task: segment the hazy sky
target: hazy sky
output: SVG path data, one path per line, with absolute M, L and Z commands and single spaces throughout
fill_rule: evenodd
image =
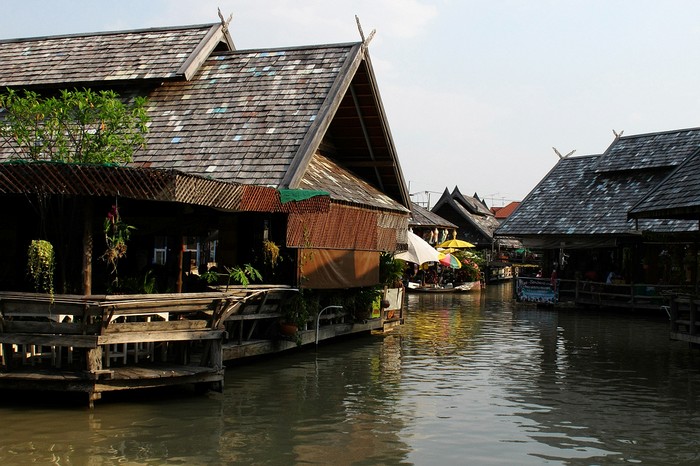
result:
M 444 189 L 457 187 L 465 194 L 477 193 L 491 205 L 499 206 L 511 200 L 521 200 L 559 160 L 552 147 L 564 154 L 576 149 L 575 156 L 602 153 L 614 139 L 613 130 L 629 135 L 699 126 L 700 86 L 696 80 L 700 73 L 700 2 L 675 0 L 298 0 L 121 0 L 115 1 L 3 0 L 3 13 L 0 17 L 0 39 L 217 22 L 217 6 L 227 16 L 232 13 L 231 33 L 238 49 L 347 42 L 360 40 L 354 17 L 359 15 L 365 35 L 377 29 L 369 50 L 403 172 L 414 200 L 435 202 Z

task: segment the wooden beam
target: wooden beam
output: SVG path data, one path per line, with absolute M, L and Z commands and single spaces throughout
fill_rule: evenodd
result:
M 83 205 L 84 219 L 83 242 L 83 294 L 87 296 L 92 294 L 92 267 L 93 245 L 93 230 L 92 226 L 93 216 L 93 203 L 92 199 L 87 199 Z
M 191 341 L 210 340 L 223 338 L 225 330 L 193 330 L 191 331 L 168 331 L 146 332 L 130 332 L 106 334 L 97 337 L 97 343 L 100 345 L 124 343 L 152 342 L 165 341 Z

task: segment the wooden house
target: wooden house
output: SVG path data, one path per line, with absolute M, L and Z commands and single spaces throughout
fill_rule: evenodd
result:
M 484 203 L 476 196 L 464 196 L 456 186 L 451 193 L 446 188 L 440 198 L 432 208 L 431 211 L 450 221 L 458 226 L 457 238 L 472 243 L 479 249 L 490 251 L 494 248 L 494 240 L 493 233 L 499 224 L 494 215 Z
M 409 228 L 417 235 L 434 246 L 446 240 L 452 238 L 457 229 L 457 225 L 443 218 L 435 213 L 412 201 L 411 212 L 411 217 L 409 221 Z
M 136 152 L 132 163 L 120 168 L 39 163 L 2 165 L 1 192 L 6 209 L 3 235 L 12 252 L 3 256 L 0 288 L 21 287 L 23 255 L 28 240 L 39 233 L 38 221 L 30 207 L 37 192 L 61 199 L 75 226 L 70 239 L 82 244 L 83 218 L 97 235 L 110 206 L 118 201 L 121 216 L 136 228 L 133 235 L 134 249 L 123 265 L 126 273 L 135 273 L 154 262 L 169 266 L 183 249 L 186 254 L 183 274 L 210 264 L 260 263 L 262 240 L 269 239 L 284 248 L 281 270 L 269 270 L 266 278 L 310 288 L 342 288 L 376 284 L 379 252 L 395 250 L 405 239 L 410 204 L 366 47 L 363 43 L 237 51 L 224 23 L 200 26 L 14 40 L 0 42 L 0 86 L 42 92 L 71 88 L 113 89 L 123 96 L 142 95 L 148 97 L 149 130 L 145 148 Z M 65 275 L 61 279 L 71 291 L 83 291 L 75 277 Z M 17 154 L 6 144 L 0 148 L 0 160 L 10 162 Z M 300 265 L 301 250 L 315 259 Z M 51 220 L 64 227 L 69 218 Z M 61 261 L 81 255 L 62 254 Z M 99 287 L 105 280 L 95 280 L 92 286 Z
M 683 186 L 688 178 L 676 176 L 684 166 L 689 168 L 700 146 L 700 129 L 693 128 L 646 134 L 617 137 L 603 154 L 562 158 L 528 195 L 519 207 L 496 231 L 496 236 L 505 235 L 519 237 L 526 247 L 546 252 L 545 274 L 558 267 L 559 278 L 577 278 L 602 282 L 610 276 L 616 283 L 685 285 L 694 283 L 697 249 L 693 246 L 698 230 L 698 221 L 687 215 L 686 195 Z M 672 211 L 675 215 L 661 216 Z
M 9 140 L 0 142 L 0 205 L 4 214 L 0 232 L 4 247 L 0 266 L 0 333 L 6 368 L 14 357 L 27 358 L 23 348 L 85 348 L 88 378 L 72 384 L 90 393 L 91 403 L 101 392 L 126 386 L 115 371 L 114 345 L 124 344 L 124 361 L 135 361 L 135 349 L 161 340 L 218 343 L 223 337 L 239 344 L 261 333 L 256 316 L 243 316 L 241 304 L 255 294 L 258 303 L 248 308 L 272 320 L 269 296 L 280 291 L 272 285 L 319 290 L 357 289 L 379 284 L 380 253 L 405 248 L 410 202 L 365 42 L 236 51 L 226 22 L 214 24 L 21 39 L 0 41 L 0 87 L 50 96 L 64 89 L 114 90 L 125 101 L 140 95 L 148 99 L 149 128 L 146 143 L 124 167 L 18 160 L 18 148 Z M 27 248 L 32 239 L 48 239 L 56 249 L 55 297 L 35 295 L 26 276 Z M 121 219 L 133 227 L 126 257 L 119 260 L 118 283 L 102 258 L 105 220 L 117 204 Z M 226 292 L 227 270 L 248 264 L 258 268 L 267 287 Z M 182 381 L 221 381 L 222 355 L 207 344 L 202 361 L 212 372 Z M 223 276 L 218 292 L 203 292 L 203 275 L 214 270 Z M 232 349 L 228 354 L 242 356 L 280 350 L 280 343 L 266 343 L 265 350 Z M 118 323 L 138 324 L 138 336 L 126 338 Z M 139 292 L 138 299 L 108 297 L 113 292 Z M 144 285 L 166 295 L 160 300 L 144 295 Z M 35 326 L 38 308 L 48 309 L 47 321 Z M 319 319 L 338 320 L 336 312 L 316 319 L 316 342 L 319 337 Z M 265 244 L 271 244 L 279 254 L 270 262 Z M 90 334 L 61 341 L 61 332 Z M 340 333 L 352 332 L 352 323 L 344 322 Z M 62 312 L 55 311 L 53 302 L 63 305 Z M 111 329 L 122 336 L 104 336 Z M 181 298 L 172 293 L 192 292 Z
M 491 207 L 490 211 L 491 210 L 497 220 L 502 223 L 506 219 L 515 211 L 521 202 L 513 201 L 502 207 Z

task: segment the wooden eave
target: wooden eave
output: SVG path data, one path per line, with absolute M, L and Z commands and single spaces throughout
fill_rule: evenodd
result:
M 317 151 L 323 139 L 327 136 L 333 140 L 337 151 L 334 155 L 337 162 L 379 190 L 397 201 L 406 208 L 410 209 L 410 200 L 378 90 L 367 51 L 361 44 L 357 44 L 341 70 L 318 116 L 299 149 L 282 184 L 294 188 L 299 186 L 313 154 Z
M 235 46 L 228 30 L 221 24 L 214 24 L 204 38 L 193 51 L 178 70 L 176 74 L 184 76 L 188 82 L 197 71 L 205 60 L 207 60 L 213 51 L 222 43 L 226 45 L 227 50 L 231 51 L 235 51 Z
M 135 200 L 169 202 L 203 206 L 227 212 L 307 212 L 316 213 L 329 211 L 330 196 L 316 196 L 308 200 L 281 204 L 278 190 L 268 187 L 237 184 L 209 179 L 172 170 L 127 167 L 117 166 L 44 162 L 0 163 L 0 195 L 26 194 L 39 194 L 84 197 L 121 197 Z
M 362 44 L 358 43 L 352 49 L 347 60 L 343 65 L 313 123 L 307 132 L 279 186 L 294 189 L 299 187 L 306 170 L 312 158 L 319 146 L 340 104 L 341 100 L 353 77 L 362 58 Z

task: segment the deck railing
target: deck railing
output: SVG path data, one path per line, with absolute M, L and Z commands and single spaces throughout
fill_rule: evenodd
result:
M 594 306 L 604 308 L 619 308 L 645 310 L 662 310 L 662 306 L 668 306 L 672 296 L 678 293 L 687 292 L 687 287 L 670 285 L 614 283 L 610 284 L 592 281 L 559 279 L 556 284 L 557 298 L 556 303 L 570 303 L 583 306 Z M 519 277 L 515 279 L 531 282 L 539 282 L 542 288 L 554 287 L 550 279 L 540 278 Z

